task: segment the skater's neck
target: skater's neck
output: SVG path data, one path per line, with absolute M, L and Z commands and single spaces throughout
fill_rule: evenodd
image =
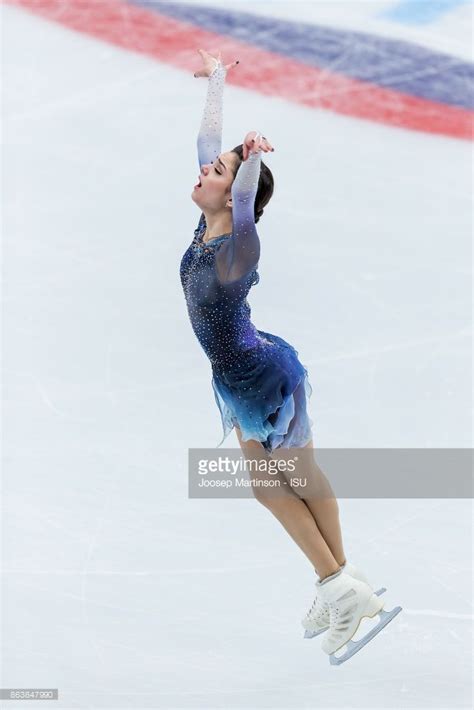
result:
M 232 212 L 226 212 L 210 213 L 204 212 L 206 221 L 206 229 L 203 235 L 203 241 L 206 242 L 223 235 L 232 233 L 233 226 L 232 221 Z

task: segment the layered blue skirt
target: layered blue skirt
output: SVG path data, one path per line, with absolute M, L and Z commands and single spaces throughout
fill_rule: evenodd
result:
M 266 451 L 271 454 L 277 448 L 303 447 L 311 439 L 313 422 L 308 415 L 307 405 L 312 392 L 307 370 L 298 359 L 298 352 L 288 343 L 278 336 L 258 330 L 261 341 L 259 345 L 241 353 L 236 364 L 222 371 L 213 366 L 212 383 L 216 401 L 220 411 L 223 429 L 223 437 L 218 446 L 222 444 L 235 425 L 240 428 L 244 442 L 251 439 L 261 442 Z

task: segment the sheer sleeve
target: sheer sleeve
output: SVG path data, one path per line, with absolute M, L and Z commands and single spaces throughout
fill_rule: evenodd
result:
M 216 67 L 208 78 L 208 83 L 207 92 L 197 143 L 199 166 L 216 160 L 221 151 L 223 119 L 223 95 L 226 73 L 226 69 L 221 63 L 216 61 Z
M 229 283 L 242 278 L 256 268 L 260 255 L 260 243 L 254 219 L 254 205 L 259 181 L 261 162 L 261 152 L 254 153 L 250 152 L 246 161 L 242 161 L 232 186 L 232 215 L 233 227 L 232 236 L 221 246 L 216 255 L 216 266 L 219 279 L 222 283 Z

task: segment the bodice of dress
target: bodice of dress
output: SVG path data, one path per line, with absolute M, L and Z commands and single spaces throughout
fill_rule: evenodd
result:
M 247 298 L 250 288 L 260 280 L 256 269 L 229 283 L 221 283 L 215 268 L 216 254 L 222 246 L 233 235 L 223 235 L 205 243 L 202 238 L 206 227 L 204 215 L 202 215 L 193 240 L 181 259 L 180 276 L 191 324 L 195 334 L 215 369 L 223 372 L 232 367 L 238 362 L 244 352 L 258 345 L 261 340 L 257 330 L 251 321 L 251 310 Z

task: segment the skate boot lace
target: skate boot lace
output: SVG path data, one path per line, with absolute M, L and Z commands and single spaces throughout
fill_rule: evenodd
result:
M 329 612 L 329 606 L 326 602 L 322 602 L 318 594 L 306 615 L 306 620 L 313 620 L 325 622 L 328 625 L 330 617 Z

